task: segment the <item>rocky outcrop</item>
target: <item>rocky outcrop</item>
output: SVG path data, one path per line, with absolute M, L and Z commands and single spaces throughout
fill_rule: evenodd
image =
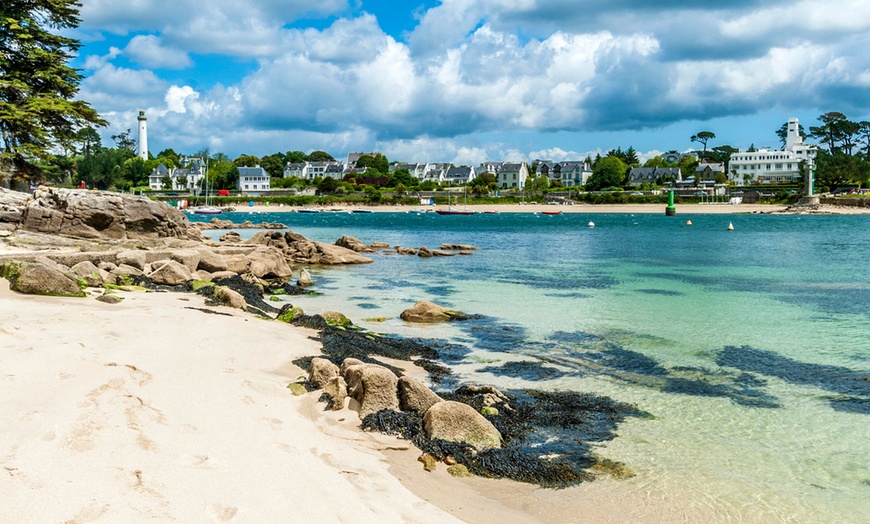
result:
M 279 249 L 288 260 L 294 263 L 313 265 L 336 265 L 370 263 L 372 260 L 348 248 L 336 245 L 313 241 L 293 231 L 288 231 L 283 234 L 277 231 L 261 231 L 254 235 L 247 243 L 271 246 Z
M 434 404 L 427 410 L 423 418 L 424 431 L 430 439 L 439 439 L 454 442 L 464 442 L 469 444 L 479 451 L 486 449 L 497 448 L 501 447 L 501 435 L 492 423 L 470 406 L 461 402 L 451 401 L 443 401 Z
M 163 203 L 152 201 L 144 197 L 97 191 L 49 188 L 42 187 L 36 190 L 24 209 L 19 227 L 38 232 L 93 239 L 122 240 L 154 239 L 166 237 L 173 237 L 191 240 L 202 240 L 198 228 L 192 227 L 182 212 Z
M 31 197 L 28 194 L 10 190 L 0 187 L 0 231 L 8 231 L 16 228 L 20 222 L 27 201 Z
M 398 391 L 401 411 L 412 411 L 423 414 L 434 404 L 443 400 L 443 399 L 419 381 L 410 377 L 402 377 L 398 379 Z
M 70 275 L 51 265 L 37 262 L 26 262 L 8 261 L 0 265 L 0 275 L 9 280 L 9 287 L 14 291 L 26 294 L 80 297 L 86 296 L 76 279 Z
M 478 250 L 478 248 L 472 245 L 461 244 L 447 243 L 442 243 L 441 248 L 443 250 L 468 251 Z
M 311 263 L 327 265 L 338 265 L 372 263 L 372 259 L 368 258 L 349 249 L 334 245 L 318 242 L 314 242 L 318 255 L 316 258 L 317 262 L 311 262 Z
M 343 247 L 359 253 L 360 252 L 365 252 L 370 253 L 376 250 L 372 247 L 365 244 L 359 239 L 355 237 L 346 235 L 339 238 L 335 243 L 335 245 Z
M 418 301 L 414 306 L 403 311 L 400 315 L 400 319 L 410 322 L 428 323 L 448 321 L 464 315 L 464 313 L 444 307 L 440 306 L 429 301 Z
M 280 279 L 286 279 L 292 276 L 292 271 L 281 252 L 277 247 L 261 246 L 245 256 L 250 260 L 250 265 L 247 270 L 253 275 L 259 278 Z

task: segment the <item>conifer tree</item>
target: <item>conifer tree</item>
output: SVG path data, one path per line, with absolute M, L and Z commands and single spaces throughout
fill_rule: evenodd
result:
M 34 162 L 45 156 L 56 146 L 74 141 L 76 133 L 88 126 L 103 126 L 108 125 L 87 102 L 75 99 L 82 76 L 67 63 L 81 46 L 79 40 L 59 35 L 59 31 L 76 28 L 80 23 L 79 14 L 80 3 L 76 0 L 3 0 L 0 4 L 0 167 L 15 172 L 22 178 L 38 172 Z

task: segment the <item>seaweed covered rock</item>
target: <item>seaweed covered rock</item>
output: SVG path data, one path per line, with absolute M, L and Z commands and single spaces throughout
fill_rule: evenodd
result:
M 417 302 L 414 306 L 403 311 L 400 315 L 400 319 L 410 322 L 427 323 L 448 321 L 463 316 L 462 312 L 453 310 L 433 303 L 429 301 L 424 300 Z
M 320 314 L 323 319 L 331 326 L 342 327 L 342 328 L 351 326 L 354 324 L 345 315 L 339 312 L 333 311 L 327 311 Z
M 100 287 L 109 277 L 109 272 L 100 269 L 92 262 L 87 260 L 78 263 L 71 267 L 71 271 L 86 282 L 89 287 Z
M 9 280 L 11 289 L 20 293 L 40 295 L 78 297 L 85 296 L 77 280 L 68 274 L 55 267 L 37 262 L 28 262 L 6 261 L 0 267 L 0 275 Z
M 360 403 L 359 414 L 360 418 L 364 418 L 368 415 L 384 409 L 399 410 L 399 403 L 397 393 L 397 377 L 393 372 L 385 367 L 373 364 L 363 364 L 347 368 L 347 381 L 349 394 Z
M 444 401 L 433 404 L 426 412 L 423 418 L 424 429 L 429 439 L 437 439 L 459 443 L 463 442 L 471 445 L 478 451 L 500 447 L 502 438 L 499 432 L 494 425 L 469 405 L 454 401 Z
M 398 381 L 398 389 L 401 411 L 412 411 L 423 414 L 434 404 L 443 400 L 439 396 L 421 382 L 411 377 L 400 377 Z
M 247 305 L 243 296 L 239 293 L 225 286 L 216 286 L 214 290 L 214 297 L 216 301 L 225 306 L 238 309 L 245 310 Z
M 334 377 L 339 376 L 339 368 L 335 364 L 328 360 L 323 358 L 312 358 L 309 371 L 309 382 L 317 388 L 322 388 Z

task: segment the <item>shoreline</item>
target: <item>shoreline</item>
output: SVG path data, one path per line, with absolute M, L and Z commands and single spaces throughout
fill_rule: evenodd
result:
M 537 213 L 558 211 L 567 214 L 665 214 L 665 204 L 616 204 L 534 205 L 506 204 L 482 204 L 466 206 L 468 210 L 480 213 Z M 789 206 L 781 204 L 676 204 L 677 215 L 722 214 L 803 214 L 787 210 Z M 354 209 L 363 209 L 378 213 L 407 213 L 430 212 L 449 209 L 447 205 L 423 206 L 378 205 L 372 206 L 341 205 L 343 206 L 311 206 L 306 208 L 316 209 L 326 212 L 349 212 Z M 237 213 L 292 213 L 304 208 L 293 206 L 255 204 L 257 205 L 235 208 Z M 817 211 L 806 212 L 806 214 L 822 214 L 845 215 L 870 214 L 870 208 L 821 205 Z M 453 206 L 457 209 L 464 209 L 464 206 Z
M 320 354 L 320 343 L 310 338 L 316 331 L 267 320 L 231 308 L 204 306 L 203 296 L 169 292 L 123 292 L 121 304 L 105 304 L 92 299 L 19 295 L 0 282 L 0 310 L 10 312 L 0 332 L 1 392 L 6 400 L 0 414 L 9 422 L 0 436 L 0 463 L 9 475 L 0 475 L 0 487 L 7 496 L 7 512 L 17 521 L 134 521 L 150 518 L 189 521 L 278 521 L 290 514 L 315 520 L 424 522 L 525 523 L 570 522 L 579 514 L 589 523 L 677 521 L 692 513 L 685 503 L 661 493 L 650 493 L 643 502 L 630 502 L 630 492 L 616 481 L 601 479 L 565 489 L 547 489 L 510 480 L 450 477 L 443 465 L 429 474 L 416 459 L 421 452 L 407 440 L 362 430 L 355 410 L 325 411 L 317 391 L 295 398 L 286 387 L 307 372 L 290 362 L 296 357 Z M 55 501 L 51 504 L 33 505 L 34 499 Z

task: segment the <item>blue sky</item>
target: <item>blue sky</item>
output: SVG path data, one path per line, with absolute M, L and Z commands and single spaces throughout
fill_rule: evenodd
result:
M 79 94 L 112 124 L 102 134 L 108 146 L 111 135 L 137 127 L 137 111 L 146 110 L 152 155 L 168 147 L 185 154 L 205 148 L 231 156 L 323 149 L 340 158 L 350 151 L 381 151 L 391 160 L 475 165 L 485 160 L 578 159 L 617 147 L 633 147 L 645 158 L 667 150 L 692 150 L 691 134 L 710 130 L 718 136 L 708 146 L 780 146 L 774 132 L 791 116 L 809 128 L 824 111 L 840 111 L 853 120 L 870 120 L 870 3 L 865 0 L 738 0 L 715 2 L 695 0 L 458 0 L 397 2 L 360 0 L 211 0 L 207 5 L 197 0 L 82 0 L 82 24 L 73 35 L 85 43 L 73 64 L 85 75 Z

